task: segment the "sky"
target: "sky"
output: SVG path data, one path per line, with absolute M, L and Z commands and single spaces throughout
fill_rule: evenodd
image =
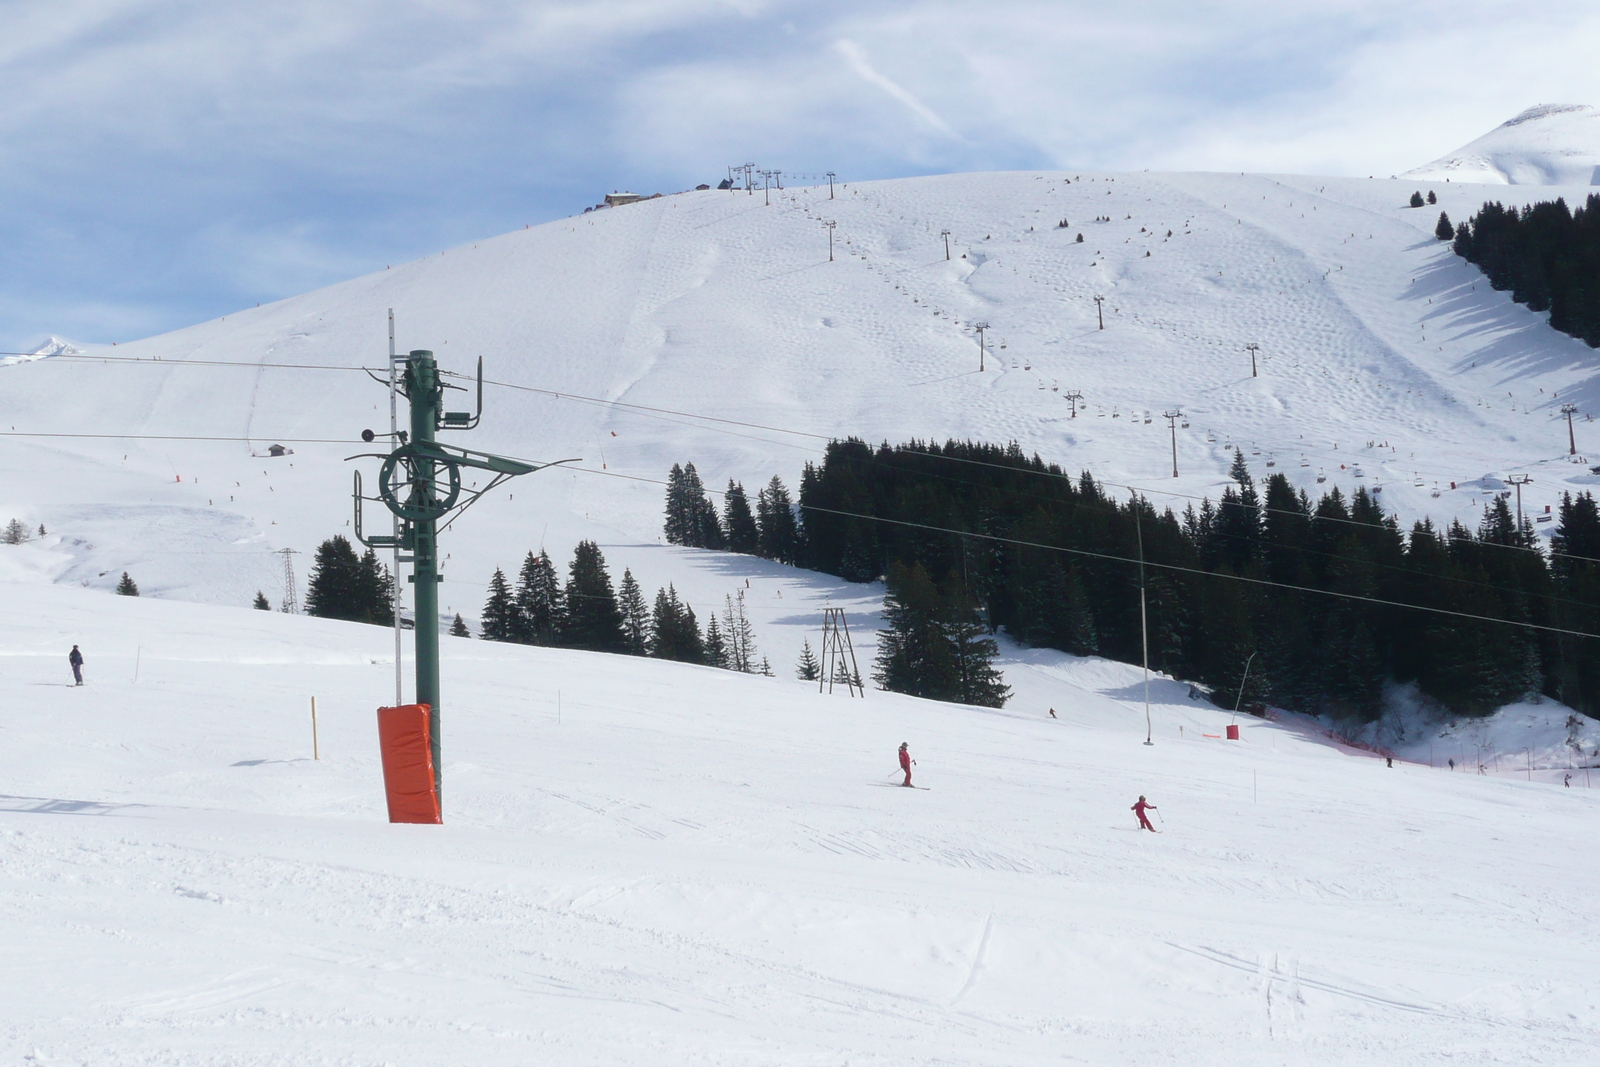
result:
M 1590 2 L 1294 0 L 972 2 L 953 0 L 571 0 L 259 0 L 248 5 L 179 0 L 11 0 L 0 6 L 0 242 L 0 347 L 29 348 L 50 334 L 92 344 L 135 339 L 301 292 L 479 238 L 577 213 L 611 191 L 670 192 L 720 180 L 735 162 L 784 171 L 790 183 L 831 169 L 844 181 L 960 171 L 1032 169 L 1228 170 L 1385 176 L 1436 159 L 1535 103 L 1600 103 L 1600 8 Z

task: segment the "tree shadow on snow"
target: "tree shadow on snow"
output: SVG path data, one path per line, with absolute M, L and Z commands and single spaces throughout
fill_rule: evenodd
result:
M 1551 396 L 1544 403 L 1553 413 L 1562 402 L 1575 401 L 1586 406 L 1600 399 L 1600 376 L 1593 373 L 1600 365 L 1600 352 L 1549 325 L 1547 312 L 1534 312 L 1512 301 L 1510 293 L 1491 289 L 1488 278 L 1470 264 L 1444 249 L 1440 255 L 1417 275 L 1416 282 L 1403 299 L 1416 303 L 1433 301 L 1422 317 L 1451 342 L 1480 342 L 1450 368 L 1459 374 L 1476 366 L 1498 369 L 1504 382 L 1525 375 L 1564 371 L 1590 372 L 1590 378 L 1565 390 L 1559 400 Z

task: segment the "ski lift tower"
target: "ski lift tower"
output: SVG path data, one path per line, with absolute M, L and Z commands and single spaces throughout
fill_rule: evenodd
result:
M 441 580 L 437 542 L 438 533 L 480 497 L 511 477 L 532 473 L 555 464 L 539 465 L 438 443 L 435 439 L 436 430 L 474 430 L 482 419 L 482 357 L 477 366 L 477 412 L 443 411 L 444 389 L 464 389 L 444 381 L 431 350 L 415 350 L 396 361 L 404 366 L 397 386 L 410 403 L 410 431 L 394 431 L 398 446 L 388 454 L 364 454 L 348 458 L 381 458 L 379 496 L 364 496 L 360 470 L 354 471 L 354 534 L 368 548 L 399 548 L 399 561 L 413 563 L 415 664 L 415 703 L 427 706 L 435 793 L 441 786 L 440 692 L 438 585 Z M 397 534 L 364 536 L 362 520 L 363 501 L 381 501 L 399 521 Z M 462 488 L 462 467 L 492 475 L 482 489 Z M 364 429 L 362 439 L 369 442 L 382 435 Z

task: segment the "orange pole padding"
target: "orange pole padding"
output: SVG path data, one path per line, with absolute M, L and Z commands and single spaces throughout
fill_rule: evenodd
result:
M 442 824 L 438 795 L 435 791 L 429 728 L 430 707 L 425 703 L 392 707 L 380 707 L 377 712 L 385 787 L 390 823 Z

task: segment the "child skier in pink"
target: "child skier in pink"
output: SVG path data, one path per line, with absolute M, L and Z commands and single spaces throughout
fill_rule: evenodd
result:
M 1136 804 L 1131 808 L 1137 815 L 1142 829 L 1158 832 L 1148 819 L 1145 813 L 1147 809 L 1154 810 L 1156 806 L 1148 804 L 1144 796 L 1140 795 Z
M 904 772 L 905 776 L 902 785 L 908 787 L 912 785 L 911 774 L 911 768 L 914 762 L 909 755 L 908 748 L 908 743 L 903 742 L 899 749 L 898 753 L 900 765 Z

